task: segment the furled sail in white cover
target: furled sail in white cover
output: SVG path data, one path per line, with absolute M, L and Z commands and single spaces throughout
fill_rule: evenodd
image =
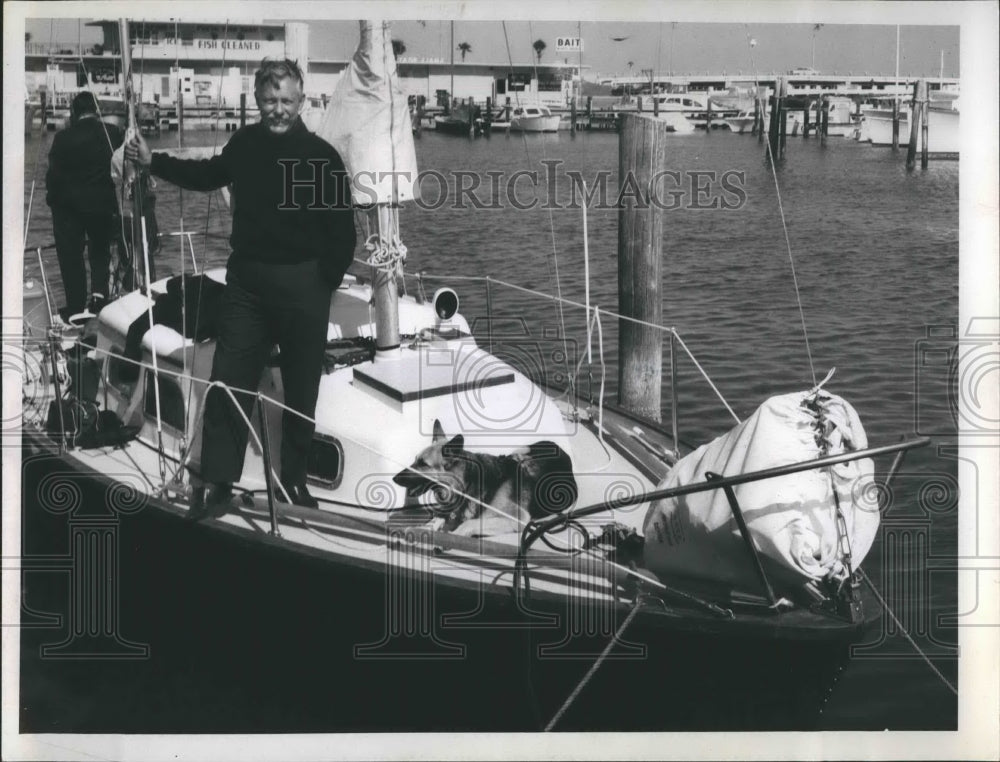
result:
M 361 39 L 350 65 L 338 82 L 316 133 L 337 149 L 354 181 L 352 188 L 356 205 L 397 203 L 419 197 L 419 189 L 416 183 L 417 166 L 407 99 L 399 85 L 388 23 L 383 21 L 361 21 Z
M 734 490 L 751 535 L 774 582 L 795 585 L 830 577 L 841 580 L 845 572 L 837 513 L 839 502 L 854 567 L 861 563 L 871 546 L 879 523 L 872 460 L 866 458 L 832 466 L 734 486 Z M 768 399 L 749 417 L 726 434 L 701 447 L 678 462 L 659 488 L 670 488 L 705 480 L 706 472 L 732 476 L 866 448 L 868 439 L 853 407 L 838 396 L 821 391 L 788 394 Z M 656 501 L 651 505 L 645 519 L 645 566 L 657 574 L 693 576 L 727 582 L 746 591 L 757 586 L 753 565 L 722 489 Z

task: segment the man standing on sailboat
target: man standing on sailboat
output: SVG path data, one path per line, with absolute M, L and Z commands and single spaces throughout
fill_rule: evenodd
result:
M 232 185 L 233 224 L 226 286 L 219 321 L 219 332 L 211 379 L 231 388 L 249 420 L 259 381 L 273 347 L 278 344 L 285 404 L 295 412 L 283 412 L 280 480 L 294 503 L 315 508 L 316 502 L 305 487 L 307 460 L 315 426 L 314 417 L 326 340 L 331 293 L 338 287 L 353 257 L 356 238 L 347 174 L 340 156 L 327 142 L 307 130 L 299 116 L 304 99 L 302 73 L 295 61 L 265 59 L 255 76 L 255 96 L 261 119 L 236 132 L 219 155 L 206 160 L 182 160 L 160 153 L 153 154 L 139 135 L 126 146 L 126 157 L 164 179 L 186 189 L 206 191 Z M 248 435 L 247 423 L 223 388 L 215 386 L 207 394 L 200 465 L 202 482 L 212 485 L 206 500 L 203 486 L 196 489 L 190 516 L 222 515 L 230 506 L 233 484 L 241 478 Z
M 71 125 L 57 134 L 50 150 L 46 178 L 47 202 L 52 211 L 53 227 L 58 261 L 67 304 L 59 311 L 64 320 L 83 311 L 87 304 L 89 294 L 99 293 L 106 298 L 109 290 L 110 244 L 115 228 L 118 207 L 111 171 L 111 155 L 124 141 L 122 130 L 99 119 L 96 99 L 91 92 L 81 92 L 71 102 Z M 83 252 L 86 241 L 90 267 L 90 292 L 87 291 L 87 273 Z

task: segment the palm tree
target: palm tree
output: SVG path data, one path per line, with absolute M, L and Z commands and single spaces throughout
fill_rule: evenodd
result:
M 462 42 L 456 47 L 461 53 L 463 63 L 467 53 L 472 52 L 472 48 L 470 44 L 466 42 Z
M 812 51 L 811 68 L 815 69 L 815 49 L 816 33 L 824 24 L 815 24 L 812 31 Z
M 543 52 L 547 46 L 543 40 L 539 39 L 534 42 L 532 46 L 534 49 L 536 54 L 537 60 L 539 63 Z
M 391 43 L 394 55 L 397 59 L 401 57 L 406 51 L 406 45 L 402 40 L 398 39 L 392 39 Z

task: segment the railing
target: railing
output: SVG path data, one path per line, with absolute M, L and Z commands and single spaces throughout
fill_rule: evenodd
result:
M 669 356 L 671 407 L 671 430 L 675 454 L 679 456 L 678 387 L 678 370 L 677 359 L 679 346 L 692 362 L 699 373 L 736 423 L 742 422 L 674 327 L 656 325 L 601 308 L 597 305 L 586 305 L 566 298 L 554 296 L 488 276 L 437 276 L 423 273 L 413 276 L 417 282 L 417 296 L 426 300 L 426 296 L 422 292 L 424 279 L 478 282 L 484 283 L 486 294 L 486 323 L 489 328 L 485 336 L 489 350 L 493 352 L 494 336 L 493 328 L 495 319 L 493 308 L 494 302 L 493 286 L 499 286 L 557 303 L 563 307 L 588 311 L 588 320 L 598 320 L 602 317 L 629 321 L 670 335 Z M 566 374 L 575 388 L 583 361 L 581 356 L 580 365 Z M 605 401 L 599 398 L 598 403 L 602 407 Z M 603 370 L 604 362 L 601 356 L 601 365 Z

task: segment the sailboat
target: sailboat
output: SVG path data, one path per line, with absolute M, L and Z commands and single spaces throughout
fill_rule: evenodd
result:
M 820 387 L 767 401 L 736 428 L 699 448 L 687 447 L 672 428 L 597 399 L 547 387 L 483 344 L 461 312 L 457 289 L 400 294 L 400 278 L 407 256 L 398 208 L 416 198 L 416 160 L 406 101 L 397 79 L 388 23 L 361 22 L 359 47 L 331 99 L 318 133 L 338 148 L 350 173 L 366 172 L 364 254 L 373 279 L 348 275 L 331 300 L 327 352 L 307 475 L 318 509 L 293 505 L 274 476 L 283 409 L 280 371 L 270 366 L 261 378 L 237 506 L 228 514 L 186 526 L 188 534 L 296 564 L 326 593 L 309 604 L 335 611 L 324 651 L 344 654 L 330 678 L 330 702 L 364 701 L 346 683 L 377 685 L 370 712 L 401 711 L 398 727 L 483 729 L 529 714 L 520 729 L 627 727 L 698 727 L 728 710 L 765 727 L 768 690 L 798 712 L 814 711 L 851 644 L 882 614 L 857 572 L 877 527 L 878 511 L 858 496 L 874 494 L 872 458 L 903 453 L 927 440 L 871 448 L 851 406 Z M 157 323 L 142 336 L 137 362 L 125 355 L 130 328 L 175 286 L 165 278 L 113 300 L 77 335 L 51 322 L 45 293 L 25 293 L 24 495 L 48 494 L 61 483 L 77 484 L 70 499 L 143 510 L 149 522 L 179 527 L 191 509 L 190 469 L 195 466 L 214 343 Z M 580 695 L 587 692 L 601 709 L 573 715 Z M 257 603 L 265 607 L 288 590 L 261 591 Z M 222 284 L 225 271 L 207 270 L 206 277 Z M 538 342 L 525 342 L 524 353 L 541 353 Z M 435 686 L 433 707 L 425 699 L 428 685 Z

